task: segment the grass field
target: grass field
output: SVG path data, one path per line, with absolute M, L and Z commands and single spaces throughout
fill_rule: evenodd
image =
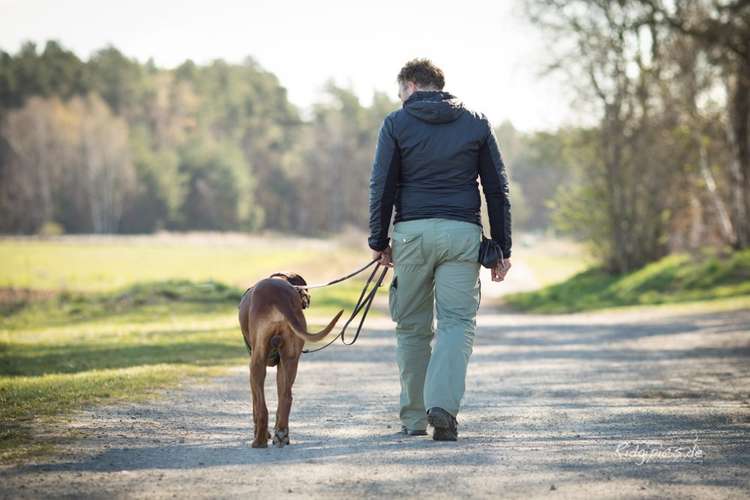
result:
M 207 376 L 248 360 L 237 322 L 237 305 L 245 287 L 277 270 L 299 271 L 310 283 L 329 280 L 357 267 L 368 260 L 369 253 L 336 242 L 275 237 L 261 238 L 189 235 L 121 238 L 64 238 L 50 241 L 17 239 L 0 240 L 0 430 L 0 460 L 7 462 L 45 451 L 60 438 L 34 434 L 41 424 L 89 404 L 143 397 L 191 376 Z M 363 282 L 354 280 L 331 288 L 313 291 L 308 317 L 326 319 L 340 309 L 351 310 Z
M 164 235 L 139 237 L 67 237 L 49 240 L 21 239 L 4 239 L 0 244 L 0 287 L 29 288 L 40 290 L 72 290 L 79 291 L 112 290 L 137 283 L 180 279 L 194 281 L 216 281 L 239 287 L 253 282 L 274 270 L 294 270 L 304 274 L 307 280 L 323 277 L 327 270 L 351 264 L 351 260 L 362 259 L 363 253 L 329 241 L 272 236 L 264 237 L 251 237 L 212 235 Z M 313 265 L 320 257 L 326 257 L 325 266 Z
M 723 256 L 713 253 L 708 253 L 696 256 L 684 254 L 671 255 L 631 273 L 618 276 L 611 275 L 598 268 L 590 268 L 563 281 L 534 291 L 518 293 L 505 296 L 505 302 L 520 310 L 544 313 L 562 313 L 627 306 L 635 306 L 723 301 L 736 306 L 750 305 L 750 251 L 742 251 Z

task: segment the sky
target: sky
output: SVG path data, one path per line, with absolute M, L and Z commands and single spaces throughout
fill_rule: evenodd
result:
M 468 106 L 485 113 L 496 126 L 507 119 L 522 131 L 551 130 L 563 124 L 580 121 L 560 77 L 539 75 L 550 49 L 542 34 L 525 21 L 518 0 L 403 1 L 381 0 L 377 2 L 330 0 L 303 1 L 283 0 L 134 0 L 122 1 L 100 0 L 0 0 L 0 49 L 14 54 L 25 40 L 42 43 L 52 38 L 85 59 L 97 49 L 112 44 L 125 54 L 144 62 L 151 58 L 161 67 L 173 67 L 188 59 L 202 64 L 218 58 L 237 63 L 250 55 L 266 69 L 276 74 L 288 92 L 289 99 L 304 111 L 322 97 L 324 83 L 332 78 L 339 85 L 352 87 L 364 105 L 370 104 L 374 90 L 384 91 L 397 100 L 396 74 L 405 62 L 415 57 L 430 57 L 446 74 L 446 90 L 461 98 Z

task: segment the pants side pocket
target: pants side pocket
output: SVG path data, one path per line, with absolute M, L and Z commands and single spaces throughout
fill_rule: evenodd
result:
M 397 290 L 398 284 L 397 280 L 397 276 L 394 276 L 391 282 L 389 289 L 389 310 L 390 316 L 393 321 L 398 321 L 398 311 Z

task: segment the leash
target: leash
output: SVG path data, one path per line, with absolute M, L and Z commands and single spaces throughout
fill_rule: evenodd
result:
M 353 272 L 349 274 L 324 284 L 308 285 L 291 285 L 296 288 L 310 289 L 327 287 L 341 282 L 346 280 L 360 273 L 369 267 L 374 263 L 378 261 L 377 257 L 371 261 L 364 266 Z
M 332 339 L 326 344 L 318 348 L 311 350 L 303 350 L 302 353 L 312 353 L 320 351 L 332 345 L 339 337 L 344 345 L 352 345 L 357 341 L 366 318 L 378 289 L 381 285 L 388 271 L 388 267 L 380 264 L 377 257 L 358 270 L 344 277 L 337 279 L 325 284 L 308 286 L 292 285 L 298 288 L 320 288 L 332 285 L 340 282 L 352 277 L 368 268 L 376 262 L 378 262 L 373 269 L 367 280 L 351 315 L 344 325 L 341 331 Z M 351 323 L 362 310 L 364 311 L 356 331 L 351 341 L 347 342 L 345 338 L 345 334 L 347 329 Z M 382 271 L 369 292 L 368 289 L 381 266 L 383 267 Z

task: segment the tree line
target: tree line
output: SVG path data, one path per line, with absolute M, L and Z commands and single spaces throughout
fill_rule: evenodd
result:
M 363 106 L 352 90 L 329 83 L 307 119 L 287 98 L 285 89 L 275 76 L 248 57 L 241 65 L 218 60 L 200 66 L 189 60 L 174 69 L 157 68 L 151 60 L 143 64 L 110 47 L 97 51 L 85 62 L 53 40 L 40 48 L 28 42 L 15 54 L 0 53 L 0 232 L 30 234 L 52 231 L 71 233 L 141 233 L 159 230 L 229 230 L 254 231 L 263 229 L 323 236 L 350 226 L 366 229 L 369 177 L 377 134 L 384 117 L 401 104 L 378 91 L 369 106 Z M 548 225 L 548 208 L 539 202 L 526 218 L 521 185 L 512 194 L 518 222 L 540 229 Z M 497 130 L 516 146 L 527 138 L 506 122 Z M 555 191 L 540 183 L 532 200 L 544 200 Z M 547 157 L 534 163 L 537 169 L 555 171 L 560 165 L 546 166 Z
M 362 106 L 352 91 L 330 83 L 309 119 L 302 119 L 299 110 L 288 101 L 286 91 L 277 78 L 250 58 L 237 65 L 218 60 L 202 66 L 188 61 L 173 69 L 158 68 L 150 61 L 143 64 L 110 47 L 97 51 L 85 62 L 53 40 L 40 49 L 28 42 L 15 54 L 0 54 L 0 233 L 37 233 L 52 224 L 59 231 L 79 233 L 139 233 L 160 230 L 233 230 L 252 231 L 264 228 L 313 234 L 337 230 L 347 225 L 367 226 L 366 200 L 369 170 L 378 128 L 385 115 L 397 106 L 386 94 L 376 93 L 371 106 Z

